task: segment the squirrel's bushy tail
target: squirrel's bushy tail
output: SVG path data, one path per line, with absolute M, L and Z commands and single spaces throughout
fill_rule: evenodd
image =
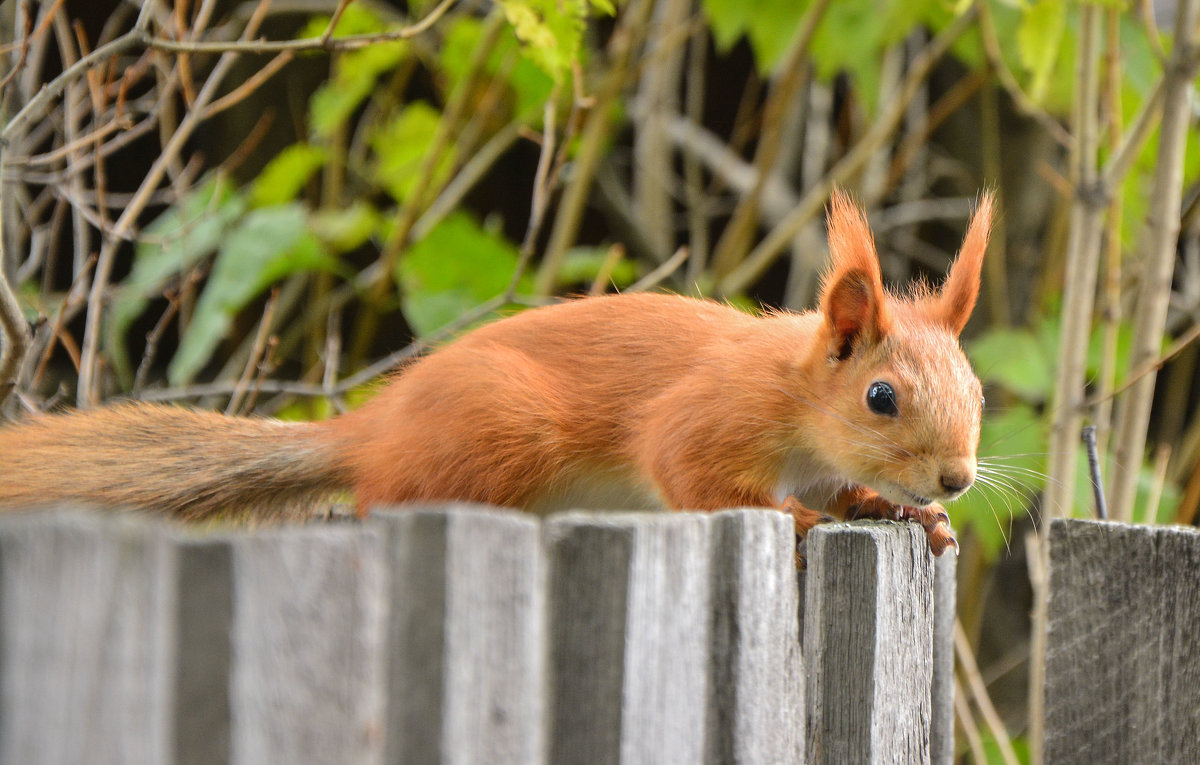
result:
M 252 517 L 259 519 L 294 517 L 314 511 L 324 497 L 349 486 L 349 479 L 340 466 L 331 432 L 321 423 L 293 423 L 267 419 L 233 417 L 170 406 L 147 404 L 126 404 L 105 409 L 37 417 L 0 429 L 0 509 L 77 503 L 149 510 L 187 519 Z

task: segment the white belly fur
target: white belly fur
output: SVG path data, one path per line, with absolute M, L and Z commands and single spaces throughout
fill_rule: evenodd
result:
M 659 511 L 666 509 L 666 503 L 654 488 L 639 481 L 628 471 L 602 470 L 582 471 L 557 485 L 548 493 L 536 499 L 527 509 L 532 512 L 542 514 L 570 510 L 614 510 Z
M 793 496 L 807 507 L 817 510 L 822 510 L 830 503 L 840 490 L 851 483 L 843 477 L 830 473 L 828 467 L 814 458 L 811 454 L 800 450 L 792 450 L 784 460 L 776 486 L 774 496 L 781 505 L 788 496 Z

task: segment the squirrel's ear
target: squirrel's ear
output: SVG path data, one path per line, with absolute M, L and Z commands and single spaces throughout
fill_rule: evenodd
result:
M 976 302 L 979 290 L 982 261 L 988 245 L 995 196 L 989 190 L 981 196 L 979 204 L 973 215 L 961 248 L 940 291 L 933 302 L 933 317 L 957 335 L 961 333 L 969 318 Z
M 887 334 L 890 324 L 877 254 L 872 237 L 863 214 L 846 193 L 835 189 L 831 199 L 828 223 L 828 238 L 831 257 L 830 266 L 823 280 L 821 295 L 821 309 L 833 338 L 833 353 L 839 357 L 847 357 L 859 339 L 875 341 Z

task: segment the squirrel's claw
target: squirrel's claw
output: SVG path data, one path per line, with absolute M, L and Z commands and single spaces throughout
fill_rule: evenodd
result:
M 948 515 L 941 505 L 935 504 L 923 508 L 911 507 L 903 507 L 903 517 L 907 520 L 912 520 L 920 523 L 925 530 L 930 548 L 934 555 L 940 557 L 944 551 L 953 545 L 955 556 L 959 554 L 959 546 Z

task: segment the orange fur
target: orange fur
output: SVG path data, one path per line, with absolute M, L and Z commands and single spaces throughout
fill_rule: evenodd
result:
M 146 507 L 197 517 L 231 511 L 257 512 L 282 490 L 294 501 L 341 487 L 352 490 L 362 512 L 375 505 L 419 501 L 468 500 L 542 511 L 558 506 L 654 506 L 707 510 L 739 506 L 780 507 L 786 497 L 802 532 L 829 511 L 926 505 L 955 496 L 974 480 L 981 405 L 980 387 L 956 341 L 975 300 L 991 205 L 985 196 L 944 289 L 907 300 L 886 293 L 867 223 L 849 199 L 838 192 L 830 205 L 830 263 L 818 311 L 751 316 L 726 305 L 676 296 L 640 294 L 586 298 L 521 313 L 475 330 L 398 373 L 377 397 L 358 410 L 324 423 L 290 425 L 133 404 L 96 412 L 40 417 L 0 430 L 0 507 L 70 500 Z M 893 417 L 869 410 L 866 394 L 871 382 L 883 380 L 894 388 L 899 412 Z

